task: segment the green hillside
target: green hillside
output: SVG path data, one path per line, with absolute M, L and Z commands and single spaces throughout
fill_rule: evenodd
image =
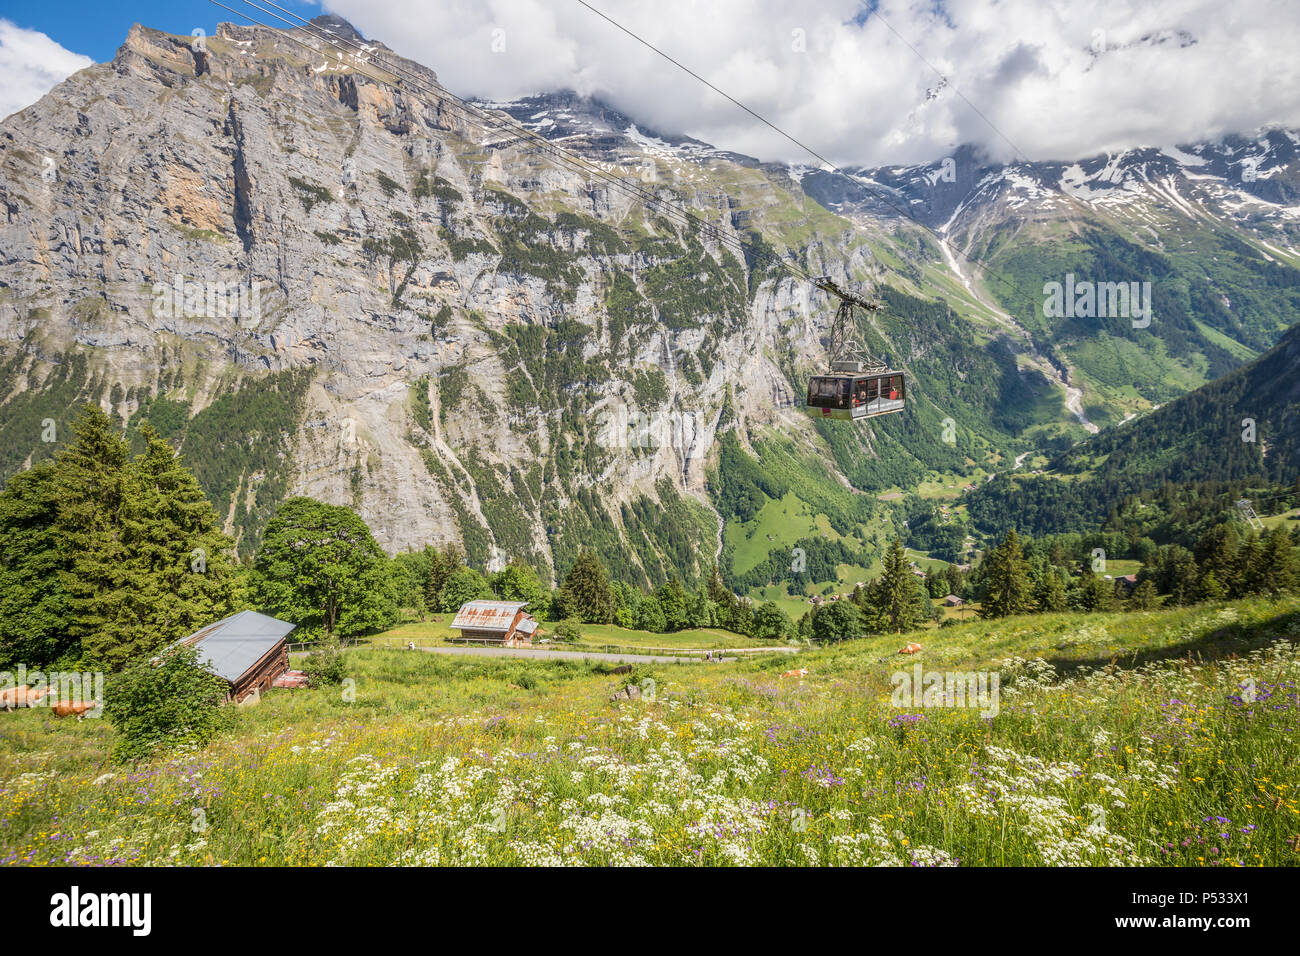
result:
M 1295 326 L 1274 347 L 1250 363 L 1137 420 L 1107 429 L 1052 459 L 1049 475 L 1000 477 L 965 496 L 971 514 L 981 528 L 994 534 L 1013 526 L 1030 535 L 1079 530 L 1096 525 L 1129 496 L 1152 492 L 1169 483 L 1218 482 L 1253 482 L 1258 485 L 1289 484 L 1300 475 L 1300 326 Z

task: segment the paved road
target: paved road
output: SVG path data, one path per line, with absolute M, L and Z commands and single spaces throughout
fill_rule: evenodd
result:
M 417 650 L 443 654 L 565 659 L 594 660 L 618 663 L 703 663 L 703 657 L 691 657 L 584 651 L 570 651 L 534 648 L 451 646 L 430 647 L 417 645 Z M 736 661 L 737 657 L 725 657 L 724 661 Z

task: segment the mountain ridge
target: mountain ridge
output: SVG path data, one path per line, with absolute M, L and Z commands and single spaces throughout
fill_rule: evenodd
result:
M 1242 285 L 1249 323 L 1171 298 L 1187 315 L 1152 339 L 1180 378 L 1147 398 L 1097 378 L 1093 327 L 1063 334 L 1015 296 L 998 298 L 991 283 L 954 273 L 934 236 L 907 221 L 819 203 L 796 171 L 637 126 L 602 103 L 589 127 L 580 98 L 552 93 L 493 108 L 534 125 L 707 220 L 727 241 L 671 221 L 528 147 L 484 132 L 453 103 L 414 84 L 378 84 L 344 62 L 306 53 L 281 31 L 223 24 L 205 46 L 137 25 L 111 63 L 88 68 L 0 126 L 0 435 L 5 473 L 48 454 L 38 423 L 66 423 L 78 401 L 96 401 L 133 427 L 147 416 L 193 460 L 210 462 L 200 480 L 245 550 L 279 499 L 301 492 L 356 507 L 389 550 L 459 539 L 477 564 L 524 557 L 553 579 L 583 546 L 600 546 L 628 578 L 657 584 L 668 575 L 699 576 L 722 547 L 717 444 L 724 435 L 866 546 L 873 494 L 941 475 L 1003 470 L 1012 458 L 1057 452 L 1085 434 L 1086 419 L 1146 407 L 1195 386 L 1215 364 L 1237 366 L 1274 333 L 1256 314 L 1284 298 L 1253 265 Z M 852 286 L 884 273 L 889 309 L 861 324 L 869 344 L 914 372 L 909 412 L 847 433 L 804 418 L 796 407 L 808 374 L 824 362 L 823 338 L 833 309 L 821 293 L 783 279 L 761 255 L 734 252 L 740 239 Z M 259 314 L 158 315 L 153 300 L 177 279 L 204 287 L 230 282 L 258 289 Z M 1101 223 L 1087 252 L 1133 267 L 1143 250 Z M 986 231 L 966 226 L 965 241 L 981 242 L 1028 212 L 995 200 L 985 207 Z M 622 427 L 640 413 L 669 429 L 667 442 Z M 999 255 L 1042 255 L 1013 237 L 991 247 Z M 381 42 L 366 39 L 366 68 L 380 71 Z M 402 60 L 402 69 L 436 82 L 434 70 Z M 1110 339 L 1132 352 L 1131 333 L 1116 326 Z

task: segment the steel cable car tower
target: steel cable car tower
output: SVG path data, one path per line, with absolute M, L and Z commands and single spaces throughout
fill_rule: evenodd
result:
M 827 374 L 813 376 L 809 383 L 806 409 L 812 417 L 845 420 L 858 420 L 902 411 L 905 406 L 905 390 L 904 373 L 889 366 L 869 353 L 859 337 L 854 312 L 856 306 L 873 313 L 881 309 L 880 302 L 840 288 L 828 275 L 812 280 L 817 287 L 839 299 L 828 342 L 829 369 Z

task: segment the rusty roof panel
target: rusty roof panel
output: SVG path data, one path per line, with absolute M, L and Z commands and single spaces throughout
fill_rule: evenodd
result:
M 527 606 L 527 602 L 497 601 L 478 600 L 464 603 L 457 613 L 451 625 L 452 628 L 508 631 L 517 613 Z

